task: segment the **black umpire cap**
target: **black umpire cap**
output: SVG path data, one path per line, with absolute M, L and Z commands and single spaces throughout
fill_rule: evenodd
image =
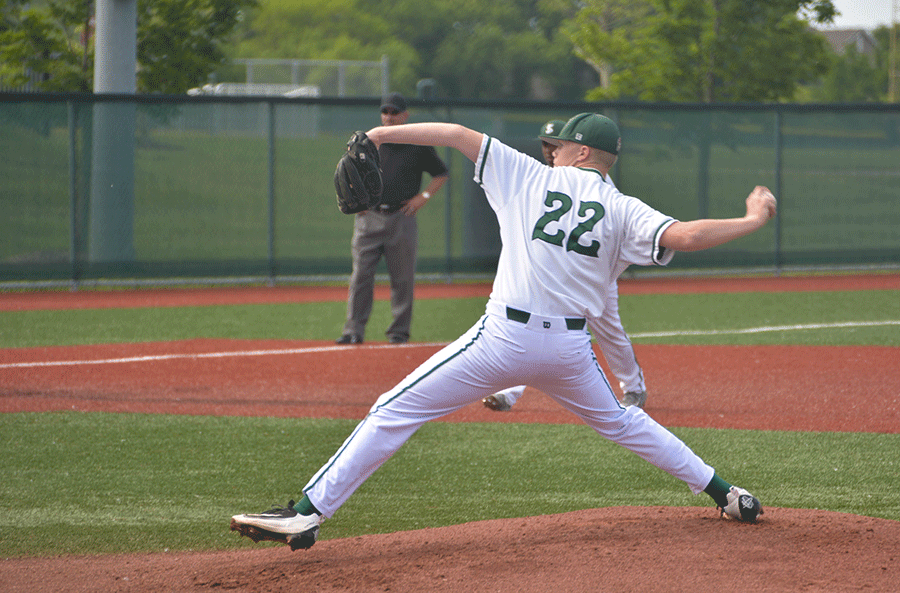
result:
M 388 109 L 395 110 L 399 113 L 405 112 L 407 109 L 407 104 L 405 98 L 399 93 L 391 93 L 383 98 L 381 110 L 383 112 Z

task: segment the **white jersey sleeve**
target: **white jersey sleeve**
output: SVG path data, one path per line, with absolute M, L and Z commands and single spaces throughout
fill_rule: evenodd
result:
M 637 198 L 626 196 L 620 193 L 618 201 L 622 214 L 622 226 L 625 236 L 619 256 L 619 261 L 627 266 L 631 264 L 645 265 L 667 265 L 674 256 L 674 251 L 663 248 L 659 243 L 663 231 L 676 221 L 672 218 L 665 216 L 664 220 L 660 220 L 660 213 Z
M 489 203 L 496 213 L 500 227 L 502 248 L 491 299 L 540 315 L 555 316 L 601 317 L 608 289 L 628 265 L 666 265 L 674 254 L 661 249 L 658 242 L 663 230 L 676 221 L 634 198 L 624 196 L 595 170 L 570 167 L 552 168 L 485 135 L 475 166 L 475 180 L 483 187 Z

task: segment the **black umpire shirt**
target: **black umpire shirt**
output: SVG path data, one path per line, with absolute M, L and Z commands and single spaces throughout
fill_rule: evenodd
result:
M 434 147 L 403 144 L 394 144 L 384 143 L 379 148 L 379 154 L 384 188 L 382 200 L 382 209 L 392 212 L 397 210 L 407 201 L 420 192 L 423 172 L 427 172 L 433 177 L 441 176 L 448 172 L 446 165 L 438 156 Z

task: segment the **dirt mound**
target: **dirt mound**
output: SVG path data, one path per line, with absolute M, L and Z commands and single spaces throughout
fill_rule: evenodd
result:
M 18 559 L 0 561 L 0 580 L 7 592 L 43 590 L 75 593 L 122 591 L 137 593 L 163 591 L 373 592 L 472 591 L 514 592 L 551 590 L 563 592 L 630 591 L 644 593 L 682 591 L 718 593 L 733 591 L 775 592 L 804 591 L 894 590 L 900 576 L 900 522 L 814 510 L 770 508 L 755 526 L 720 518 L 712 508 L 622 507 L 587 510 L 548 516 L 483 521 L 454 526 L 319 542 L 311 550 L 292 552 L 286 547 L 268 543 L 244 551 Z

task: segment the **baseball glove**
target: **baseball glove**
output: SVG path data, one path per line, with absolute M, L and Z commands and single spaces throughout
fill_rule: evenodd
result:
M 356 131 L 347 143 L 347 151 L 338 162 L 334 177 L 334 181 L 339 209 L 345 214 L 357 213 L 377 206 L 381 200 L 383 186 L 378 149 L 364 132 Z
M 727 505 L 721 509 L 722 513 L 736 520 L 748 522 L 756 522 L 758 518 L 763 512 L 760 502 L 757 498 L 744 489 L 733 486 L 727 496 Z

